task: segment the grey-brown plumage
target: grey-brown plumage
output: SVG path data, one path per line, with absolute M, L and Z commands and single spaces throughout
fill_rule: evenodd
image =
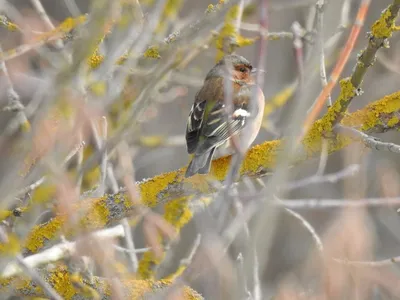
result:
M 253 66 L 244 58 L 237 55 L 229 55 L 219 62 L 210 70 L 205 79 L 203 86 L 196 95 L 195 101 L 189 114 L 186 132 L 186 139 L 188 154 L 195 154 L 187 169 L 185 176 L 188 177 L 197 173 L 202 174 L 206 174 L 209 172 L 212 159 L 216 148 L 223 144 L 233 135 L 237 134 L 246 125 L 246 121 L 250 116 L 248 109 L 248 105 L 255 87 L 252 75 Z M 231 77 L 233 84 L 233 114 L 227 118 L 225 113 L 224 94 L 224 79 L 227 65 L 232 66 Z M 262 96 L 262 105 L 265 100 Z

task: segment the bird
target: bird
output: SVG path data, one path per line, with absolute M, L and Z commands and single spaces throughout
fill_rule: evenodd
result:
M 262 123 L 265 100 L 263 92 L 256 84 L 254 76 L 257 71 L 245 57 L 235 54 L 231 54 L 223 57 L 208 73 L 205 78 L 203 85 L 197 93 L 188 117 L 186 129 L 186 139 L 187 153 L 194 154 L 185 172 L 185 178 L 190 177 L 196 174 L 208 174 L 210 170 L 211 162 L 216 149 L 227 142 L 233 136 L 240 133 L 246 126 L 250 126 L 249 130 L 246 130 L 247 136 L 243 138 L 246 149 L 251 145 L 257 136 Z M 233 112 L 230 116 L 226 114 L 226 108 L 224 96 L 225 92 L 224 84 L 228 78 L 232 84 L 232 100 Z

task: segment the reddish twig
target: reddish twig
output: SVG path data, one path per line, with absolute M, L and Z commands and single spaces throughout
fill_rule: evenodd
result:
M 371 0 L 363 0 L 360 5 L 355 22 L 352 28 L 351 32 L 345 45 L 340 55 L 339 59 L 332 72 L 328 83 L 322 91 L 318 97 L 313 108 L 308 115 L 304 123 L 303 130 L 303 134 L 307 132 L 311 125 L 316 119 L 324 106 L 325 102 L 327 98 L 331 93 L 337 82 L 348 60 L 353 49 L 362 27 L 367 13 L 368 11 Z

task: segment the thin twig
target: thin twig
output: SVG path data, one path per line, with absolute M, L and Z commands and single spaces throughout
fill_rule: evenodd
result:
M 318 176 L 322 176 L 325 171 L 328 159 L 328 142 L 325 138 L 322 142 L 321 152 L 320 159 L 318 167 L 316 174 Z
M 326 5 L 325 0 L 318 0 L 316 4 L 317 22 L 317 42 L 319 51 L 320 59 L 320 76 L 322 88 L 324 89 L 327 84 L 327 78 L 325 64 L 324 40 L 324 32 L 323 34 L 324 26 L 324 13 L 325 7 Z M 330 93 L 329 92 L 327 96 L 328 100 L 328 105 L 330 106 L 332 105 L 332 101 Z
M 271 12 L 274 11 L 272 12 L 283 10 L 296 9 L 300 8 L 307 7 L 311 6 L 314 2 L 316 0 L 295 0 L 297 1 L 285 2 L 277 2 L 271 3 L 271 7 L 270 8 Z
M 192 262 L 195 255 L 201 243 L 201 234 L 197 234 L 195 241 L 194 241 L 188 256 L 180 261 L 180 266 L 189 266 Z
M 297 66 L 298 74 L 300 89 L 302 89 L 304 81 L 304 59 L 303 42 L 302 38 L 303 34 L 303 30 L 300 25 L 299 22 L 295 21 L 292 25 L 292 29 L 294 37 L 293 40 L 293 45 L 295 53 L 296 62 Z
M 39 15 L 40 17 L 48 28 L 49 30 L 53 30 L 56 28 L 55 27 L 47 14 L 40 0 L 30 0 L 33 6 Z M 63 42 L 61 39 L 57 39 L 56 41 L 56 45 L 58 49 L 62 49 L 64 45 L 63 46 Z
M 77 164 L 76 168 L 78 171 L 78 177 L 77 181 L 76 186 L 78 193 L 79 194 L 80 194 L 82 182 L 83 180 L 83 174 L 79 172 L 82 166 L 84 155 L 83 151 L 84 149 L 84 143 L 83 138 L 82 131 L 79 131 L 78 135 L 80 143 L 81 143 L 82 147 L 81 146 L 77 154 L 77 159 L 76 157 Z
M 102 157 L 101 155 L 102 162 L 104 162 L 104 158 L 107 158 L 107 156 L 104 157 L 103 154 L 107 151 L 107 147 L 104 147 L 105 143 L 106 145 L 107 140 L 102 141 L 99 134 L 96 126 L 92 120 L 90 123 L 91 130 L 94 138 L 96 148 L 99 152 L 100 149 L 104 150 L 101 153 Z M 107 167 L 107 164 L 105 164 L 107 173 L 106 175 L 104 174 L 110 182 L 111 185 L 113 189 L 118 191 L 118 185 L 116 182 L 114 172 L 112 168 L 113 167 Z M 102 171 L 104 171 L 103 168 Z M 81 173 L 83 172 L 78 172 Z
M 75 17 L 81 15 L 79 8 L 76 3 L 75 0 L 64 0 L 64 2 L 67 8 L 71 14 Z
M 266 38 L 269 40 L 274 40 L 284 38 L 293 39 L 294 35 L 293 36 L 293 32 L 287 32 L 283 31 L 279 32 L 269 32 L 267 31 L 258 24 L 257 24 L 242 22 L 240 25 L 240 29 L 248 31 L 261 33 L 261 31 L 264 31 L 264 38 Z
M 147 248 L 143 248 L 135 249 L 133 250 L 134 253 L 139 254 L 147 252 L 151 250 L 151 248 L 149 247 L 145 247 Z M 113 247 L 117 250 L 121 252 L 128 253 L 133 251 L 125 248 L 117 245 L 113 245 Z
M 237 264 L 238 274 L 238 281 L 243 285 L 244 299 L 252 299 L 252 295 L 248 288 L 248 286 L 245 274 L 244 265 L 244 259 L 242 253 L 239 253 L 236 260 Z
M 3 50 L 0 44 L 0 68 L 5 77 L 6 81 L 6 88 L 8 104 L 3 110 L 6 111 L 11 111 L 15 112 L 15 123 L 17 127 L 23 127 L 29 129 L 30 124 L 24 111 L 25 109 L 24 105 L 21 102 L 19 96 L 15 90 L 7 68 L 5 61 L 2 57 L 3 57 Z M 14 130 L 8 126 L 5 129 L 5 133 L 9 136 Z
M 339 126 L 339 130 L 351 134 L 351 135 L 361 139 L 366 146 L 371 149 L 381 151 L 386 151 L 396 153 L 400 153 L 400 145 L 388 142 L 381 142 L 378 138 L 370 136 L 354 128 L 343 126 Z
M 285 208 L 285 211 L 298 220 L 303 227 L 310 233 L 315 243 L 317 250 L 321 253 L 322 253 L 324 249 L 322 241 L 318 235 L 315 230 L 309 222 L 299 214 L 288 208 Z
M 105 150 L 102 154 L 100 166 L 100 177 L 99 192 L 100 196 L 103 196 L 106 191 L 107 166 L 108 162 L 108 156 L 107 149 L 105 149 Z M 102 132 L 101 147 L 106 144 L 108 127 L 107 122 L 107 118 L 103 115 L 101 122 L 102 128 Z
M 131 263 L 132 267 L 134 273 L 136 273 L 138 268 L 138 259 L 136 254 L 138 253 L 136 249 L 134 244 L 132 231 L 127 218 L 124 218 L 121 222 L 122 225 L 124 229 L 125 235 L 125 241 L 127 248 L 127 253 Z
M 132 268 L 133 272 L 136 273 L 138 268 L 138 258 L 135 249 L 135 245 L 133 239 L 133 234 L 128 219 L 124 218 L 121 222 L 125 232 L 125 243 L 128 250 L 127 254 L 129 258 Z M 123 167 L 125 172 L 128 172 L 122 176 L 124 177 L 130 176 L 133 182 L 133 173 L 132 160 L 129 154 L 129 147 L 124 143 L 117 149 L 119 150 L 120 162 L 121 167 Z M 130 187 L 129 184 L 126 184 L 132 202 L 138 201 L 136 198 L 138 197 L 134 187 Z M 127 178 L 123 181 L 127 182 Z
M 306 178 L 290 183 L 284 184 L 281 190 L 288 191 L 299 188 L 314 184 L 327 183 L 325 182 L 334 183 L 338 181 L 350 176 L 354 176 L 356 174 L 360 171 L 360 165 L 354 164 L 349 166 L 338 172 L 330 174 L 325 175 L 321 175 L 317 174 L 313 176 Z
M 253 282 L 254 286 L 253 290 L 254 300 L 261 300 L 262 298 L 262 291 L 260 279 L 259 266 L 258 256 L 256 251 L 256 247 L 253 247 Z
M 245 2 L 245 0 L 240 0 L 239 4 L 238 8 L 239 7 L 236 21 L 235 25 L 236 31 L 238 34 L 240 31 L 242 18 Z
M 334 261 L 337 262 L 341 264 L 359 267 L 385 267 L 400 263 L 400 256 L 396 256 L 398 257 L 394 257 L 387 259 L 376 261 L 352 261 L 344 259 L 337 258 L 333 258 Z
M 400 206 L 400 198 L 368 198 L 364 199 L 353 200 L 339 199 L 297 199 L 293 200 L 285 199 L 280 200 L 281 205 L 288 208 L 295 209 L 318 209 L 341 208 L 354 208 L 377 207 Z

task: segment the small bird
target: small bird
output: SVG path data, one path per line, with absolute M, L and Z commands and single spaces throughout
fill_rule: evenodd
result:
M 195 100 L 188 117 L 186 132 L 186 141 L 188 154 L 195 154 L 186 170 L 185 177 L 189 177 L 195 174 L 205 174 L 209 173 L 212 159 L 216 148 L 224 144 L 234 135 L 240 133 L 245 126 L 251 126 L 247 132 L 251 132 L 250 136 L 244 137 L 244 141 L 246 148 L 252 144 L 259 132 L 261 125 L 263 116 L 265 99 L 262 90 L 256 86 L 254 78 L 256 71 L 252 66 L 248 60 L 241 56 L 233 54 L 226 56 L 221 60 L 208 72 L 203 85 L 196 95 Z M 228 77 L 232 82 L 232 98 L 233 114 L 229 116 L 226 115 L 225 99 L 224 98 L 225 92 L 224 83 Z M 249 103 L 255 97 L 256 99 L 255 103 Z M 257 97 L 254 96 L 254 88 L 257 92 Z

